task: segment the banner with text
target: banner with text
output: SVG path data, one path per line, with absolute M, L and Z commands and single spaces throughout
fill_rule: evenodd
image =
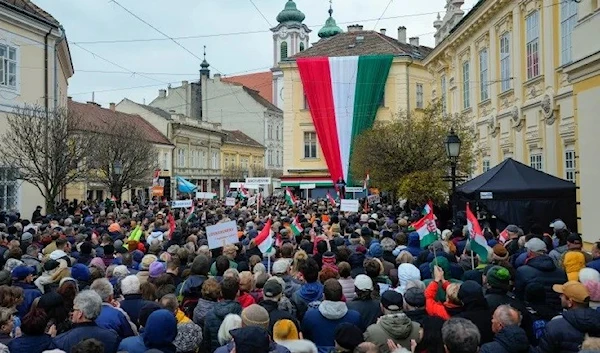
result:
M 208 242 L 209 249 L 213 249 L 217 248 L 222 247 L 229 244 L 236 244 L 239 240 L 237 234 L 237 223 L 234 221 L 228 221 L 230 222 L 221 223 L 211 226 L 206 227 L 206 234 Z
M 345 212 L 358 212 L 359 206 L 359 201 L 355 199 L 342 199 L 341 202 L 340 207 L 340 211 Z
M 175 200 L 171 202 L 171 207 L 174 208 L 191 208 L 193 203 L 193 200 L 189 199 L 191 200 Z

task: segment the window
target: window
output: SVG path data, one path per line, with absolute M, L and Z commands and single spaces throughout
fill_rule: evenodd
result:
M 164 152 L 162 153 L 161 164 L 160 163 L 162 171 L 163 170 L 169 170 L 169 163 L 168 154 L 167 152 Z
M 246 156 L 241 158 L 241 167 L 244 171 L 248 170 L 249 166 L 249 157 Z
M 186 150 L 182 148 L 179 148 L 178 151 L 178 167 L 180 167 L 182 168 L 186 166 L 186 158 L 185 153 L 186 155 Z
M 304 132 L 304 158 L 317 158 L 317 137 L 315 132 Z
M 484 173 L 490 170 L 490 160 L 488 159 L 483 159 L 482 164 L 482 172 Z
M 272 139 L 272 125 L 268 125 L 268 138 L 271 139 Z
M 288 45 L 286 41 L 281 42 L 280 51 L 281 60 L 282 60 L 288 57 Z
M 0 209 L 8 211 L 17 209 L 18 183 L 18 173 L 17 169 L 9 167 L 0 167 Z
M 203 150 L 201 153 L 201 168 L 207 168 L 208 164 L 207 155 L 207 151 Z
M 200 155 L 198 150 L 192 150 L 191 153 L 191 167 L 194 168 L 199 168 L 200 162 Z
M 480 100 L 483 101 L 489 99 L 489 89 L 488 66 L 488 49 L 486 48 L 480 51 L 479 56 L 480 80 Z
M 0 87 L 6 87 L 12 89 L 16 89 L 17 85 L 17 49 L 13 47 L 2 44 L 0 44 Z
M 504 92 L 511 89 L 511 73 L 510 50 L 510 32 L 508 32 L 503 34 L 500 38 L 500 59 L 501 91 Z
M 470 107 L 470 65 L 469 61 L 465 61 L 462 66 L 463 74 L 463 109 L 466 109 Z
M 269 166 L 273 165 L 273 161 L 272 163 L 273 157 L 272 159 L 273 155 L 272 150 L 268 150 L 268 164 Z
M 530 167 L 531 167 L 537 170 L 543 171 L 543 161 L 542 154 L 540 153 L 532 153 L 530 156 Z
M 575 151 L 571 149 L 567 149 L 565 152 L 565 179 L 570 181 L 575 182 L 575 168 L 576 164 L 575 159 Z
M 276 152 L 276 161 L 275 165 L 278 166 L 280 165 L 280 152 L 278 149 Z
M 303 107 L 306 111 L 307 110 L 309 109 L 309 105 L 306 93 L 304 93 L 303 100 Z
M 442 110 L 443 114 L 446 114 L 447 112 L 447 97 L 446 93 L 447 89 L 446 84 L 446 77 L 445 75 L 441 77 L 441 92 Z
M 540 75 L 539 58 L 539 37 L 540 33 L 539 26 L 539 11 L 537 10 L 526 17 L 526 55 L 527 79 L 531 79 Z
M 229 156 L 230 155 L 226 154 L 224 156 L 224 167 L 225 169 L 229 167 L 229 160 L 230 162 Z
M 304 51 L 305 47 L 304 43 L 302 41 L 299 45 L 299 51 Z
M 416 86 L 416 107 L 420 109 L 424 108 L 423 107 L 424 102 L 423 91 L 423 84 L 419 83 L 417 83 Z
M 280 134 L 279 135 L 280 130 L 278 126 L 276 128 L 276 140 L 278 141 L 280 137 L 279 138 Z
M 214 169 L 219 169 L 218 162 L 218 152 L 214 152 L 213 150 L 211 158 L 211 168 Z
M 576 24 L 578 19 L 577 8 L 577 2 L 573 1 L 563 1 L 561 5 L 561 56 L 563 65 L 572 62 L 572 32 Z

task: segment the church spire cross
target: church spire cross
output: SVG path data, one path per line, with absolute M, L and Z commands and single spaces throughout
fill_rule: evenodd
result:
M 328 11 L 330 17 L 332 17 L 333 12 L 332 5 L 332 0 L 329 0 L 330 6 L 329 10 Z

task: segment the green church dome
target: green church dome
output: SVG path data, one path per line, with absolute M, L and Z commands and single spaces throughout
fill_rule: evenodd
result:
M 293 0 L 289 0 L 285 5 L 284 9 L 279 13 L 276 19 L 279 23 L 290 22 L 302 22 L 305 18 L 305 14 L 298 10 L 296 5 Z
M 331 7 L 329 10 L 329 18 L 327 19 L 325 24 L 323 28 L 322 27 L 318 33 L 319 38 L 326 38 L 334 36 L 338 34 L 343 33 L 343 30 L 338 26 L 337 25 L 335 19 L 332 17 L 333 11 Z

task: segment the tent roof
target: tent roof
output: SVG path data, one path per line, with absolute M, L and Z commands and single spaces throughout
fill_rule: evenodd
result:
M 533 194 L 546 193 L 550 198 L 552 194 L 558 192 L 574 192 L 576 187 L 574 183 L 559 178 L 537 170 L 510 158 L 508 158 L 498 165 L 473 179 L 461 185 L 457 188 L 457 192 L 464 195 L 482 192 L 491 192 L 505 195 L 516 194 L 523 196 Z M 476 198 L 479 199 L 479 193 Z

